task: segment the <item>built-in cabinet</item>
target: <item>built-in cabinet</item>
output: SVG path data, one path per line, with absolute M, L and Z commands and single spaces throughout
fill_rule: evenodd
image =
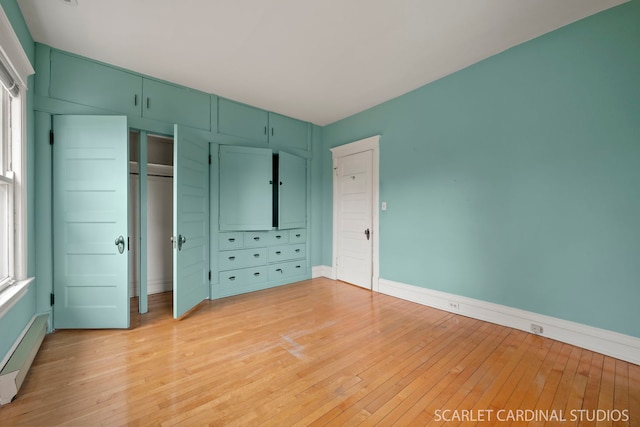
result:
M 49 96 L 57 99 L 105 109 L 123 114 L 139 116 L 161 121 L 170 122 L 207 130 L 211 130 L 211 95 L 202 92 L 144 77 L 54 50 L 51 53 L 51 63 Z
M 219 230 L 224 231 L 244 231 L 267 230 L 272 228 L 285 229 L 306 227 L 306 159 L 281 151 L 275 154 L 271 149 L 231 146 L 220 146 L 219 187 Z
M 254 230 L 270 230 L 273 226 L 273 154 L 271 149 L 230 146 L 220 146 L 219 177 L 219 226 L 221 231 Z
M 219 151 L 219 159 L 213 161 L 209 191 L 212 209 L 209 256 L 211 299 L 279 285 L 309 278 L 307 230 L 307 164 L 310 153 L 310 124 L 302 121 L 143 75 L 36 43 L 36 64 L 38 69 L 34 93 L 34 108 L 40 112 L 52 115 L 126 115 L 130 128 L 171 136 L 175 123 L 194 129 L 200 138 L 210 141 L 210 146 Z M 147 228 L 146 248 L 152 259 L 144 266 L 148 281 L 158 279 L 148 288 L 151 292 L 164 290 L 170 271 L 165 268 L 154 269 L 154 261 L 164 266 L 171 247 L 167 242 L 168 206 L 170 176 L 147 177 L 145 195 L 137 194 L 137 178 L 135 174 L 130 181 L 134 184 L 131 191 L 135 199 L 144 199 L 151 210 L 144 218 Z M 51 155 L 43 147 L 49 147 L 49 128 L 36 128 L 36 155 L 45 158 Z M 132 253 L 132 295 L 142 273 Z M 139 239 L 132 218 L 133 248 Z M 43 198 L 49 197 L 44 186 L 37 189 Z M 149 162 L 154 163 L 152 150 L 147 152 Z M 151 207 L 157 198 L 164 207 Z M 153 249 L 163 250 L 162 256 L 152 254 Z M 52 273 L 41 269 L 38 273 L 44 277 Z M 138 144 L 132 138 L 132 148 Z
M 218 275 L 218 284 L 213 287 L 215 297 L 224 297 L 266 288 L 305 279 L 307 272 L 306 249 L 306 229 L 293 229 L 289 230 L 278 230 L 251 232 L 225 232 L 219 234 L 219 242 L 218 263 L 220 271 Z
M 306 199 L 306 159 L 281 151 L 279 151 L 277 160 L 278 170 L 277 211 L 277 227 L 280 229 L 286 229 L 306 227 L 307 218 Z
M 218 131 L 223 134 L 230 135 L 262 143 L 303 150 L 308 150 L 309 130 L 309 123 L 263 110 L 227 99 L 218 98 Z

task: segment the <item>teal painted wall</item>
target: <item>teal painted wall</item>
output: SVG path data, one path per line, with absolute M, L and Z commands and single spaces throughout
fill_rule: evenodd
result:
M 322 264 L 331 266 L 332 201 L 330 148 L 380 133 L 380 200 L 388 202 L 388 211 L 380 213 L 380 274 L 382 278 L 483 300 L 640 337 L 640 223 L 640 1 L 636 0 L 578 22 L 511 49 L 405 95 L 323 128 L 323 241 Z
M 35 229 L 34 224 L 35 202 L 34 179 L 35 181 L 34 130 L 33 91 L 29 90 L 27 94 L 27 207 L 28 257 L 28 274 L 32 277 L 35 273 L 35 248 L 34 241 Z M 19 335 L 26 326 L 36 311 L 36 283 L 32 283 L 29 291 L 11 310 L 0 319 L 0 361 L 4 358 Z M 33 67 L 34 61 L 35 47 L 33 39 L 30 34 L 19 8 L 15 0 L 0 0 L 0 4 L 10 21 L 14 31 L 18 37 L 27 56 Z M 30 76 L 28 83 L 30 89 L 34 87 L 34 76 Z
M 312 151 L 310 188 L 311 194 L 311 203 L 308 216 L 310 251 L 310 258 L 311 266 L 318 266 L 322 264 L 322 217 L 323 219 L 322 198 L 323 194 L 322 189 L 322 173 L 323 171 L 321 158 L 322 148 L 322 127 L 316 125 L 312 125 L 311 132 L 311 147 Z

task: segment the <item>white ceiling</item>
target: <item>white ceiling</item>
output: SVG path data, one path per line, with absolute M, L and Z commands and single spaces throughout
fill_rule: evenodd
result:
M 622 3 L 627 0 L 78 0 L 75 6 L 67 5 L 72 0 L 17 0 L 35 40 L 63 50 L 321 125 L 328 124 L 405 93 L 511 47 L 590 15 Z

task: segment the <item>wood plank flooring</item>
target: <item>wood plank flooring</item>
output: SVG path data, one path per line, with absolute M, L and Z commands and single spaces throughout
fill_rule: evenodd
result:
M 434 309 L 326 279 L 315 279 L 295 284 L 204 303 L 179 322 L 171 319 L 171 294 L 151 296 L 149 313 L 141 316 L 132 310 L 132 330 L 61 330 L 47 336 L 17 399 L 0 409 L 0 425 L 7 426 L 226 425 L 230 426 L 383 425 L 415 426 L 430 425 L 523 425 L 640 426 L 640 367 L 550 339 Z

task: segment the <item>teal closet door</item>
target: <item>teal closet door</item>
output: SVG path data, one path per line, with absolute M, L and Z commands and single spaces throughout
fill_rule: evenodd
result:
M 273 155 L 271 149 L 229 146 L 220 146 L 219 188 L 219 225 L 221 231 L 260 230 L 270 230 L 273 225 L 272 211 L 273 195 L 272 187 L 273 181 Z
M 126 117 L 114 116 L 54 116 L 53 175 L 53 216 L 54 283 L 55 303 L 53 307 L 54 328 L 58 329 L 69 328 L 129 328 L 128 265 L 128 191 L 129 187 L 128 158 L 128 127 Z
M 218 131 L 223 134 L 241 137 L 249 140 L 266 143 L 268 142 L 268 112 L 260 109 L 223 98 L 218 98 Z
M 175 125 L 174 130 L 174 146 L 173 239 L 173 296 L 174 318 L 180 317 L 209 296 L 209 283 L 208 279 L 209 265 L 209 143 L 191 129 Z
M 279 201 L 278 216 L 278 229 L 302 228 L 306 228 L 306 159 L 283 152 L 279 152 L 279 190 L 278 195 Z

